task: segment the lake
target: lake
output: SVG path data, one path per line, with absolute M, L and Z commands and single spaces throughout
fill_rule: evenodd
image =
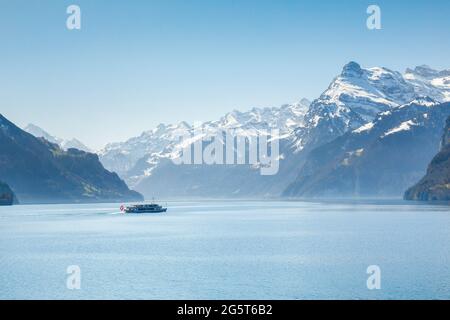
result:
M 450 207 L 390 200 L 306 202 L 286 201 L 179 201 L 166 203 L 170 210 L 165 214 L 121 215 L 118 204 L 68 205 L 39 205 L 0 207 L 0 299 L 450 299 Z M 367 286 L 367 267 L 377 265 L 381 272 L 381 290 L 369 290 Z M 69 290 L 66 284 L 68 266 L 78 266 L 80 271 L 80 290 Z

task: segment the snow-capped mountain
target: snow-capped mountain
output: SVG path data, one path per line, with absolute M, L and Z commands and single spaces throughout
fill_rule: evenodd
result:
M 401 196 L 406 189 L 420 179 L 424 174 L 428 163 L 439 149 L 443 126 L 450 115 L 450 103 L 440 104 L 430 98 L 419 98 L 409 103 L 385 112 L 381 112 L 374 120 L 323 145 L 310 152 L 304 165 L 297 179 L 285 191 L 285 196 L 306 197 L 326 196 L 330 197 L 341 196 Z
M 299 127 L 296 131 L 296 146 L 300 150 L 306 147 L 314 147 L 332 140 L 348 131 L 359 127 L 372 120 L 378 113 L 390 110 L 405 104 L 421 96 L 428 96 L 439 102 L 450 101 L 450 91 L 449 70 L 437 71 L 425 66 L 415 68 L 414 70 L 408 69 L 404 75 L 398 72 L 381 67 L 376 67 L 365 69 L 355 62 L 349 62 L 343 69 L 340 75 L 336 77 L 319 98 L 312 102 L 310 109 L 305 116 L 305 125 Z
M 328 88 L 314 104 L 324 106 L 328 106 L 334 116 L 340 116 L 341 112 L 346 110 L 351 109 L 360 115 L 366 121 L 370 120 L 378 113 L 405 103 L 411 101 L 416 95 L 413 87 L 407 83 L 401 74 L 386 68 L 376 67 L 367 69 L 363 69 L 360 65 L 354 62 L 349 62 L 343 69 L 342 73 L 332 82 Z
M 193 136 L 192 143 L 201 137 L 195 137 L 194 127 L 184 122 L 173 125 L 161 124 L 154 129 L 144 132 L 140 136 L 132 138 L 125 142 L 108 144 L 104 149 L 99 152 L 100 158 L 104 166 L 110 170 L 116 172 L 128 181 L 129 185 L 134 185 L 142 179 L 150 175 L 153 168 L 159 163 L 160 159 L 175 157 L 174 151 L 179 147 L 179 137 L 185 132 Z M 280 136 L 288 134 L 297 127 L 303 124 L 303 118 L 309 107 L 310 102 L 305 98 L 296 103 L 284 105 L 280 107 L 266 108 L 254 108 L 246 112 L 242 112 L 235 110 L 214 121 L 210 121 L 199 124 L 206 133 L 212 135 L 221 130 L 233 129 L 240 134 L 246 135 L 251 130 L 267 131 L 271 129 L 280 129 Z
M 439 71 L 433 69 L 426 65 L 416 67 L 415 69 L 407 69 L 404 77 L 408 83 L 412 84 L 416 92 L 417 93 L 424 96 L 428 96 L 438 101 L 442 102 L 446 101 L 450 101 L 450 69 Z
M 173 125 L 161 125 L 125 142 L 109 144 L 100 153 L 102 162 L 106 168 L 119 173 L 132 187 L 148 196 L 153 195 L 164 197 L 177 196 L 239 196 L 243 197 L 260 196 L 279 196 L 295 180 L 312 151 L 339 138 L 347 133 L 355 134 L 372 128 L 379 117 L 384 117 L 401 109 L 419 112 L 410 105 L 431 106 L 450 100 L 448 93 L 448 71 L 437 71 L 427 67 L 418 67 L 413 70 L 408 69 L 404 74 L 381 67 L 365 68 L 354 62 L 349 62 L 319 97 L 311 103 L 307 100 L 277 108 L 254 108 L 246 112 L 232 111 L 216 121 L 210 121 L 200 124 L 204 135 L 195 135 L 195 127 L 184 123 Z M 196 166 L 175 166 L 171 160 L 177 157 L 181 146 L 177 139 L 179 130 L 188 131 L 192 136 L 190 143 L 225 129 L 236 129 L 240 135 L 251 135 L 254 130 L 266 132 L 272 129 L 279 129 L 280 154 L 280 170 L 276 176 L 262 178 L 253 166 L 226 166 L 222 165 Z M 398 133 L 417 128 L 413 113 L 410 118 L 384 132 L 388 141 Z M 424 151 L 425 157 L 430 153 Z
M 28 124 L 23 130 L 39 138 L 43 138 L 52 143 L 57 144 L 58 144 L 58 146 L 62 139 L 57 139 L 59 138 L 54 137 L 41 128 L 33 124 Z
M 151 130 L 143 132 L 140 136 L 132 138 L 124 142 L 113 143 L 107 144 L 104 149 L 98 151 L 102 164 L 109 170 L 116 172 L 123 177 L 127 177 L 127 172 L 133 168 L 140 159 L 147 156 L 151 156 L 154 154 L 167 154 L 171 152 L 170 144 L 171 145 L 175 143 L 178 136 L 183 132 L 192 129 L 190 125 L 185 122 L 181 122 L 174 125 L 161 124 Z
M 75 138 L 67 140 L 56 137 L 51 135 L 47 132 L 41 128 L 33 124 L 28 124 L 23 130 L 29 133 L 38 138 L 43 138 L 52 143 L 57 144 L 64 150 L 68 150 L 68 149 L 72 148 L 87 152 L 92 152 L 92 150 L 81 142 Z
M 227 114 L 218 121 L 208 122 L 206 124 L 214 127 L 223 128 L 261 129 L 263 130 L 272 129 L 279 129 L 281 133 L 286 133 L 290 132 L 298 126 L 303 124 L 304 117 L 308 110 L 311 102 L 306 99 L 302 99 L 301 101 L 293 104 L 287 104 L 280 107 L 266 108 L 254 108 L 247 112 L 234 111 Z

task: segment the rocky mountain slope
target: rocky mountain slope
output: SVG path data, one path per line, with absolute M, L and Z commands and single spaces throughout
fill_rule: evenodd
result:
M 415 91 L 419 94 L 424 96 L 428 96 L 432 98 L 437 101 L 450 101 L 450 69 L 441 71 L 435 70 L 426 65 L 416 67 L 415 69 L 407 69 L 404 75 L 405 80 L 410 84 L 413 85 Z
M 447 120 L 441 145 L 441 150 L 433 159 L 429 165 L 426 175 L 413 187 L 407 190 L 404 197 L 407 200 L 438 201 L 450 201 L 450 116 Z
M 420 92 L 398 72 L 379 67 L 365 69 L 355 62 L 351 62 L 344 66 L 340 75 L 335 78 L 321 96 L 312 103 L 308 112 L 305 116 L 305 124 L 296 129 L 296 144 L 299 149 L 312 148 L 328 142 L 350 130 L 355 129 L 372 120 L 378 113 L 383 112 L 407 103 L 424 93 L 425 89 Z M 417 83 L 418 88 L 424 88 Z
M 429 98 L 421 98 L 407 104 L 379 114 L 374 120 L 312 151 L 309 155 L 296 181 L 285 190 L 284 195 L 296 197 L 328 197 L 389 196 L 401 196 L 406 188 L 423 175 L 426 165 L 438 150 L 442 128 L 446 119 L 450 114 L 450 103 L 440 104 Z
M 133 201 L 143 199 L 139 193 L 129 190 L 127 186 L 117 175 L 106 170 L 101 164 L 96 154 L 87 153 L 76 149 L 62 150 L 59 146 L 41 138 L 37 138 L 22 130 L 0 115 L 0 179 L 6 182 L 15 192 L 21 203 L 85 202 L 114 201 Z

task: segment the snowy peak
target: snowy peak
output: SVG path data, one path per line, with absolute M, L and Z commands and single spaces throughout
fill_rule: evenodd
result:
M 27 132 L 38 138 L 43 138 L 52 143 L 60 145 L 61 142 L 62 144 L 62 139 L 57 138 L 51 135 L 47 132 L 41 128 L 33 124 L 28 124 L 23 130 Z
M 235 129 L 239 128 L 247 130 L 248 129 L 264 130 L 275 129 L 279 129 L 281 133 L 286 133 L 290 132 L 303 124 L 303 119 L 309 108 L 310 104 L 309 100 L 303 98 L 301 101 L 291 104 L 286 104 L 279 107 L 253 108 L 249 111 L 243 112 L 235 110 L 225 115 L 217 121 L 204 122 L 205 127 L 220 129 Z
M 434 79 L 434 78 L 450 76 L 450 69 L 439 71 L 430 67 L 427 65 L 420 65 L 422 66 L 418 66 L 413 69 L 409 69 L 409 67 L 406 71 L 405 74 L 411 74 L 420 77 L 428 79 Z
M 339 116 L 341 112 L 351 109 L 360 115 L 364 120 L 369 121 L 378 113 L 406 104 L 417 98 L 424 97 L 428 97 L 436 102 L 444 102 L 450 100 L 450 70 L 437 71 L 425 65 L 419 66 L 414 69 L 408 69 L 404 75 L 398 72 L 383 67 L 363 68 L 356 62 L 350 62 L 344 66 L 340 75 L 336 77 L 325 92 L 318 99 L 313 102 L 311 113 L 315 109 L 319 109 L 325 104 L 328 110 L 334 116 Z M 426 101 L 422 98 L 421 102 Z
M 109 144 L 100 153 L 102 162 L 106 168 L 117 173 L 130 181 L 130 176 L 135 183 L 142 176 L 142 172 L 149 174 L 152 168 L 158 165 L 160 159 L 169 158 L 179 146 L 180 131 L 194 135 L 191 140 L 196 141 L 204 136 L 214 135 L 218 131 L 226 129 L 234 129 L 240 134 L 247 135 L 254 134 L 254 130 L 261 132 L 277 128 L 280 132 L 279 138 L 291 143 L 294 153 L 302 151 L 307 152 L 350 131 L 361 134 L 371 132 L 379 117 L 383 117 L 410 104 L 412 108 L 407 108 L 411 116 L 390 129 L 394 129 L 398 126 L 402 129 L 412 127 L 418 123 L 414 117 L 415 109 L 433 106 L 445 100 L 447 94 L 450 101 L 450 79 L 447 71 L 437 71 L 425 66 L 421 66 L 402 74 L 384 67 L 365 68 L 354 61 L 347 63 L 325 91 L 313 102 L 303 99 L 296 103 L 283 105 L 280 107 L 254 108 L 244 112 L 235 110 L 214 121 L 208 121 L 195 126 L 204 129 L 202 134 L 197 133 L 192 126 L 184 122 L 176 124 L 161 124 L 154 128 L 124 142 Z
M 88 147 L 78 140 L 74 138 L 69 140 L 65 140 L 54 136 L 50 134 L 38 126 L 32 124 L 28 124 L 23 130 L 29 133 L 38 138 L 43 138 L 48 141 L 55 144 L 59 145 L 63 150 L 67 150 L 72 148 L 87 152 L 92 152 L 92 150 Z
M 303 99 L 298 102 L 292 104 L 288 104 L 284 105 L 280 108 L 282 112 L 284 110 L 285 110 L 289 113 L 295 114 L 297 115 L 304 116 L 307 112 L 308 111 L 311 104 L 311 102 L 307 99 Z
M 440 71 L 433 69 L 425 65 L 416 67 L 415 69 L 407 69 L 403 77 L 413 86 L 416 93 L 420 95 L 427 96 L 431 97 L 437 101 L 441 102 L 445 102 L 450 101 L 450 69 Z
M 426 66 L 418 66 L 414 70 L 408 69 L 404 75 L 398 72 L 382 67 L 363 68 L 357 63 L 352 61 L 344 66 L 341 73 L 335 78 L 321 96 L 312 103 L 304 118 L 305 126 L 296 130 L 296 136 L 295 144 L 298 149 L 302 149 L 308 144 L 324 143 L 350 130 L 354 130 L 372 122 L 379 113 L 387 112 L 391 110 L 411 103 L 428 106 L 432 106 L 441 102 L 450 101 L 450 70 L 438 71 Z
M 403 76 L 399 73 L 385 68 L 378 67 L 367 69 L 363 69 L 360 65 L 355 62 L 351 62 L 344 66 L 341 74 L 335 78 L 326 91 L 316 100 L 312 104 L 311 111 L 325 109 L 327 114 L 333 117 L 345 117 L 351 110 L 367 122 L 373 119 L 378 113 L 411 101 L 415 96 L 414 88 L 404 80 Z M 350 124 L 352 119 L 345 120 Z
M 306 112 L 307 110 L 311 104 L 311 101 L 306 98 L 304 98 L 299 101 L 300 102 L 295 103 L 296 107 L 299 107 L 305 109 Z
M 362 76 L 364 73 L 364 72 L 359 64 L 353 61 L 350 62 L 344 66 L 341 75 L 343 77 L 354 77 L 358 78 Z
M 85 145 L 80 141 L 78 139 L 72 138 L 74 139 L 67 140 L 63 140 L 62 144 L 61 142 L 61 147 L 65 150 L 71 149 L 72 148 L 87 152 L 92 152 L 92 150 Z
M 427 78 L 434 78 L 438 76 L 438 71 L 431 68 L 427 65 L 421 65 L 423 66 L 418 66 L 414 69 L 410 69 L 408 68 L 405 73 L 406 74 L 413 74 L 420 77 Z
M 443 124 L 450 114 L 450 103 L 436 105 L 431 108 L 426 105 L 410 103 L 403 107 L 395 108 L 378 116 L 371 122 L 328 143 L 318 147 L 308 154 L 297 179 L 285 191 L 285 195 L 306 197 L 317 196 L 327 197 L 382 196 L 400 195 L 413 182 L 417 181 L 430 159 L 436 152 L 441 134 Z M 428 104 L 431 100 L 426 99 L 418 99 L 419 102 Z
M 156 128 L 146 131 L 139 136 L 130 139 L 124 142 L 107 144 L 104 149 L 99 152 L 101 161 L 106 168 L 117 173 L 126 178 L 133 183 L 127 175 L 131 172 L 136 175 L 136 166 L 141 166 L 144 158 L 145 162 L 154 166 L 155 160 L 170 157 L 179 146 L 180 137 L 187 133 L 194 135 L 196 134 L 194 127 L 185 122 L 180 122 L 172 125 L 159 124 Z M 249 111 L 243 112 L 235 110 L 226 114 L 218 120 L 205 122 L 198 125 L 208 135 L 213 135 L 223 130 L 236 130 L 239 134 L 246 135 L 252 135 L 255 129 L 260 132 L 266 132 L 272 129 L 279 129 L 281 137 L 290 133 L 296 128 L 303 125 L 304 117 L 309 108 L 310 103 L 307 99 L 303 99 L 298 102 L 291 104 L 287 104 L 280 107 L 264 108 L 253 108 Z M 192 142 L 202 137 L 200 136 L 193 136 Z M 152 159 L 149 163 L 148 159 Z
M 370 110 L 379 105 L 384 104 L 390 106 L 400 105 L 411 100 L 414 95 L 414 89 L 405 81 L 400 73 L 381 67 L 377 67 L 366 69 L 362 69 L 356 62 L 352 62 L 344 66 L 341 75 L 332 83 L 327 91 L 325 91 L 324 96 L 329 97 L 331 101 L 340 104 L 351 104 L 362 103 L 367 105 L 360 107 Z

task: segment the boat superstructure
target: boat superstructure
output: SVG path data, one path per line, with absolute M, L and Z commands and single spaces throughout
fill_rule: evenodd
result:
M 162 213 L 167 211 L 167 208 L 165 208 L 160 205 L 152 203 L 153 204 L 139 204 L 125 207 L 122 211 L 126 213 L 137 213 L 135 214 L 144 213 Z

